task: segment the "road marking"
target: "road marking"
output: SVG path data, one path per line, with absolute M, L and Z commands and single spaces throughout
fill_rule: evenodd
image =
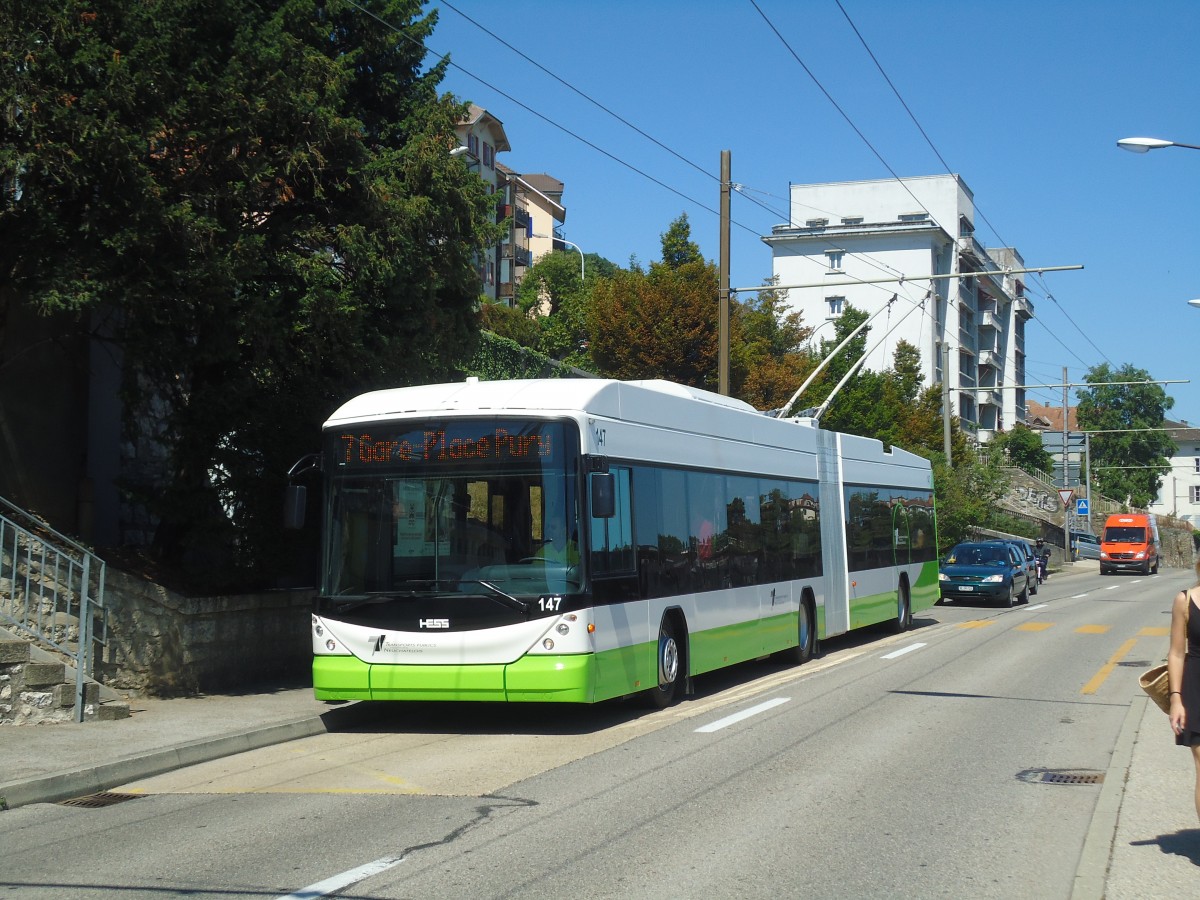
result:
M 926 646 L 926 643 L 916 643 L 894 651 L 881 657 L 881 659 L 893 659 Z
M 1106 634 L 1111 628 L 1111 626 L 1103 625 L 1084 625 L 1075 629 L 1075 633 L 1082 634 Z
M 1154 627 L 1145 627 L 1138 632 L 1139 636 L 1161 637 L 1169 635 L 1169 627 L 1161 626 Z
M 1027 623 L 1017 626 L 1015 630 L 1034 632 L 1039 632 L 1054 627 L 1054 623 L 1040 621 Z
M 1082 689 L 1081 694 L 1094 694 L 1124 657 L 1135 645 L 1137 639 L 1133 638 L 1125 642 L 1110 659 Z
M 1071 599 L 1082 599 L 1087 597 L 1088 593 L 1086 592 L 1071 596 Z
M 695 729 L 695 733 L 711 733 L 717 731 L 765 711 L 790 701 L 790 698 L 775 698 Z
M 1024 607 L 1024 611 L 1028 612 L 1047 608 L 1048 604 L 1044 603 L 1040 604 Z
M 1111 585 L 1104 589 L 1107 590 L 1114 590 L 1121 586 L 1117 585 Z
M 956 624 L 956 627 L 965 629 L 976 628 L 982 628 L 990 626 L 994 624 L 994 620 L 975 620 Z
M 309 886 L 289 895 L 283 895 L 277 900 L 314 900 L 331 895 L 347 887 L 374 875 L 389 870 L 405 860 L 401 857 L 386 857 L 347 871 Z

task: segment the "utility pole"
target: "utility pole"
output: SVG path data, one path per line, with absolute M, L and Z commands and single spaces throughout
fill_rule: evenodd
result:
M 949 342 L 943 341 L 941 346 L 942 366 L 942 389 L 944 453 L 947 469 L 952 469 L 951 448 L 951 409 L 949 379 Z
M 730 294 L 729 285 L 730 229 L 731 151 L 725 149 L 720 156 L 719 291 L 719 313 L 718 392 L 727 397 L 730 393 Z
M 1063 366 L 1063 403 L 1062 458 L 1063 471 L 1062 486 L 1064 490 L 1069 489 L 1068 435 L 1069 405 L 1067 367 Z M 1073 561 L 1070 552 L 1070 505 L 1064 498 L 1064 550 L 1068 561 Z M 1067 496 L 1064 492 L 1063 497 Z

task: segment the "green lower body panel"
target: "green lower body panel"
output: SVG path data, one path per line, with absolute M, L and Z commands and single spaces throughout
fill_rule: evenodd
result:
M 314 693 L 319 700 L 498 701 L 523 702 L 538 701 L 561 702 L 593 702 L 596 658 L 589 655 L 574 656 L 527 656 L 511 664 L 449 666 L 368 664 L 354 657 L 315 657 L 313 665 Z

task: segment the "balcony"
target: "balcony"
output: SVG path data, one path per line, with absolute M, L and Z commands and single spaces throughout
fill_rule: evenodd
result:
M 999 332 L 1002 330 L 1002 325 L 996 312 L 989 310 L 979 312 L 978 319 L 980 328 L 989 328 Z
M 511 259 L 518 266 L 528 266 L 532 264 L 532 254 L 529 248 L 523 246 L 510 244 L 506 242 L 501 244 L 500 253 L 502 259 Z
M 1003 403 L 1000 391 L 983 386 L 977 394 L 977 401 L 980 407 L 985 406 L 1002 407 Z
M 498 207 L 498 215 L 497 222 L 503 222 L 511 217 L 516 228 L 527 230 L 531 219 L 528 209 L 522 206 L 515 206 L 511 204 L 504 204 Z
M 1018 316 L 1027 319 L 1034 317 L 1034 308 L 1027 297 L 1021 296 L 1015 299 L 1013 306 Z
M 989 349 L 981 349 L 978 354 L 978 364 L 981 366 L 988 366 L 998 370 L 1001 366 L 1001 360 L 999 355 L 995 350 Z

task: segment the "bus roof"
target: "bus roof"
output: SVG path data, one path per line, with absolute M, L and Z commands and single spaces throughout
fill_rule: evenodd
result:
M 663 380 L 628 381 L 581 379 L 471 380 L 462 382 L 416 386 L 365 393 L 346 402 L 331 415 L 324 427 L 335 428 L 362 422 L 421 415 L 502 415 L 535 413 L 539 416 L 586 415 L 773 447 L 815 450 L 815 429 L 809 419 L 774 419 L 740 400 Z M 885 452 L 881 443 L 874 439 L 842 435 L 842 453 L 846 458 L 887 461 L 928 470 L 928 460 L 898 448 Z

